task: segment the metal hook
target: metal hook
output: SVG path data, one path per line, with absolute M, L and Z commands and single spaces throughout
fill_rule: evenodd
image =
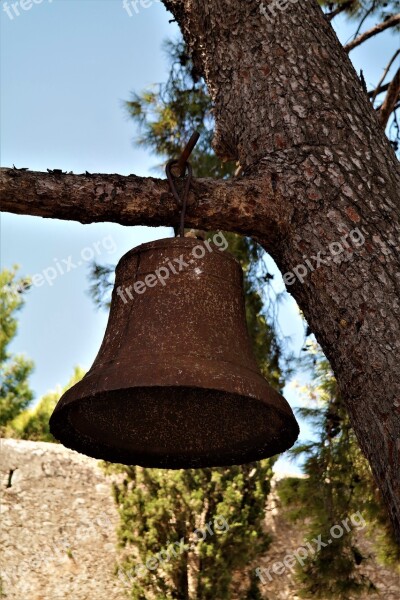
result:
M 179 237 L 184 237 L 184 225 L 186 213 L 187 204 L 193 172 L 190 163 L 186 162 L 185 165 L 185 172 L 187 169 L 187 174 L 185 187 L 184 192 L 182 198 L 179 194 L 177 190 L 175 185 L 174 176 L 172 172 L 172 168 L 180 162 L 172 159 L 166 164 L 166 173 L 171 190 L 178 205 L 181 209 L 180 222 L 179 233 Z
M 173 164 L 172 174 L 176 177 L 182 178 L 186 172 L 186 165 L 190 156 L 200 137 L 199 132 L 195 131 L 191 136 L 189 140 L 185 146 L 178 160 Z

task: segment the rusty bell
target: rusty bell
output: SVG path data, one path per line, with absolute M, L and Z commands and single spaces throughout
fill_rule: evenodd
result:
M 119 463 L 172 469 L 223 466 L 251 462 L 277 454 L 291 447 L 297 439 L 299 429 L 292 411 L 285 399 L 268 384 L 258 369 L 246 325 L 242 270 L 239 262 L 226 251 L 222 234 L 216 234 L 214 242 L 178 237 L 143 244 L 124 255 L 117 266 L 109 320 L 102 345 L 92 367 L 83 379 L 66 392 L 59 401 L 50 420 L 51 433 L 67 447 L 96 458 Z

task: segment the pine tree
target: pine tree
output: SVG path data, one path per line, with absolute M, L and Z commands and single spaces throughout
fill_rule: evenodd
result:
M 306 521 L 308 541 L 319 536 L 326 543 L 313 554 L 309 553 L 303 566 L 297 568 L 297 577 L 306 598 L 334 598 L 345 600 L 354 595 L 374 591 L 374 587 L 369 579 L 360 573 L 358 566 L 367 559 L 357 545 L 357 528 L 350 523 L 349 527 L 340 525 L 354 515 L 358 515 L 354 522 L 366 524 L 364 533 L 374 540 L 377 554 L 384 562 L 400 569 L 400 550 L 395 542 L 393 532 L 368 463 L 361 452 L 342 400 L 338 391 L 337 384 L 328 362 L 317 345 L 311 343 L 306 346 L 307 353 L 306 364 L 312 373 L 312 383 L 305 388 L 307 403 L 298 413 L 313 426 L 315 441 L 297 444 L 290 452 L 294 456 L 304 458 L 304 478 L 288 478 L 281 481 L 278 487 L 280 497 L 294 521 Z M 341 526 L 343 534 L 336 537 L 331 536 L 330 530 L 334 525 Z
M 262 530 L 266 498 L 269 492 L 273 461 L 265 460 L 258 463 L 228 468 L 186 470 L 173 472 L 156 469 L 143 469 L 139 467 L 121 468 L 125 476 L 123 484 L 115 484 L 115 497 L 120 510 L 121 524 L 119 530 L 119 540 L 127 555 L 120 567 L 119 576 L 130 588 L 132 598 L 184 599 L 227 600 L 233 596 L 232 579 L 235 573 L 244 571 L 256 557 L 267 550 L 270 540 L 269 535 Z

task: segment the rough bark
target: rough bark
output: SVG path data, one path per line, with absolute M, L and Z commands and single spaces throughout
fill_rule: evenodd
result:
M 234 183 L 201 181 L 195 183 L 196 203 L 189 208 L 188 225 L 205 229 L 220 227 L 255 236 L 275 259 L 283 274 L 305 264 L 309 270 L 301 283 L 298 279 L 288 288 L 298 302 L 333 367 L 361 447 L 368 458 L 400 542 L 400 387 L 398 371 L 400 352 L 400 279 L 399 275 L 400 175 L 397 160 L 348 58 L 315 0 L 289 1 L 285 10 L 278 10 L 275 3 L 264 0 L 262 15 L 258 0 L 164 0 L 181 27 L 199 70 L 204 74 L 215 105 L 216 130 L 214 146 L 221 157 L 239 161 L 245 175 Z M 56 186 L 52 175 L 23 174 L 10 183 L 10 172 L 4 172 L 2 178 L 8 211 L 82 220 L 113 220 L 127 224 L 177 224 L 177 214 L 164 184 L 132 179 L 113 176 L 96 176 L 97 180 L 83 185 L 81 176 L 61 176 Z M 357 227 L 366 242 L 357 248 L 347 243 L 345 252 L 317 268 L 313 256 L 329 254 L 328 245 L 340 241 Z M 89 193 L 86 213 L 78 206 Z
M 174 14 L 193 53 L 197 66 L 204 74 L 215 104 L 216 129 L 215 148 L 220 155 L 240 161 L 246 176 L 269 179 L 281 200 L 282 214 L 280 233 L 274 240 L 263 239 L 264 246 L 284 273 L 341 239 L 344 233 L 358 227 L 365 237 L 366 243 L 356 251 L 349 250 L 345 257 L 308 273 L 303 282 L 296 281 L 290 288 L 334 368 L 359 441 L 370 462 L 400 542 L 400 388 L 398 374 L 400 350 L 399 208 L 400 174 L 396 158 L 363 91 L 355 71 L 327 21 L 314 1 L 305 0 L 271 13 L 272 2 L 264 2 L 265 12 L 260 14 L 260 3 L 235 0 L 170 0 L 165 2 Z
M 89 223 L 110 221 L 124 225 L 175 226 L 179 224 L 179 211 L 166 180 L 139 177 L 134 175 L 127 176 L 98 174 L 84 175 L 57 173 L 32 172 L 18 169 L 0 168 L 0 210 L 13 213 Z M 279 197 L 270 180 L 257 178 L 230 180 L 195 179 L 190 193 L 185 223 L 187 227 L 236 231 L 259 238 L 268 236 L 272 239 L 279 230 L 279 224 L 283 218 Z M 257 211 L 259 223 L 254 223 L 252 216 Z

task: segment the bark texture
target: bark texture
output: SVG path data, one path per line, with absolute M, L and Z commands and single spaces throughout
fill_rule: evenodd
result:
M 250 0 L 164 0 L 181 27 L 199 70 L 204 74 L 214 102 L 216 123 L 215 148 L 220 156 L 241 162 L 244 177 L 232 182 L 196 181 L 186 224 L 204 229 L 220 227 L 254 236 L 274 258 L 283 273 L 292 272 L 300 265 L 308 269 L 301 282 L 297 277 L 288 288 L 298 302 L 335 371 L 361 447 L 368 457 L 400 542 L 400 384 L 398 374 L 400 354 L 400 201 L 400 173 L 398 163 L 345 51 L 314 0 L 288 1 L 284 10 L 278 9 L 275 2 Z M 3 210 L 51 217 L 75 219 L 84 222 L 110 220 L 126 224 L 177 224 L 178 214 L 164 182 L 133 177 L 52 175 L 2 171 L 0 181 L 4 192 Z M 357 229 L 365 241 L 357 247 L 349 241 L 349 233 Z M 341 254 L 332 251 L 339 241 L 346 249 Z
M 279 236 L 261 240 L 284 274 L 320 251 L 325 255 L 327 247 L 357 227 L 365 237 L 365 244 L 357 250 L 350 248 L 331 262 L 309 272 L 302 283 L 297 279 L 290 288 L 334 368 L 359 441 L 370 462 L 400 542 L 400 387 L 398 375 L 400 352 L 400 294 L 399 259 L 400 206 L 399 202 L 400 176 L 398 163 L 361 86 L 356 73 L 332 29 L 314 0 L 288 4 L 286 10 L 278 10 L 274 2 L 227 0 L 167 0 L 166 4 L 174 14 L 193 53 L 197 66 L 204 74 L 215 104 L 216 129 L 215 148 L 220 155 L 240 162 L 247 177 L 270 180 L 282 208 Z M 257 223 L 257 209 L 251 218 Z
M 1 210 L 12 213 L 76 221 L 87 223 L 110 221 L 124 225 L 175 226 L 179 224 L 179 210 L 166 180 L 129 176 L 97 174 L 83 175 L 56 173 L 33 172 L 18 169 L 0 168 Z M 273 238 L 278 231 L 283 217 L 279 197 L 270 180 L 257 177 L 230 181 L 206 179 L 194 179 L 188 203 L 186 226 L 214 230 L 218 228 L 228 231 L 236 231 L 259 238 L 267 236 Z M 256 211 L 260 221 L 256 227 L 252 218 Z M 181 185 L 178 180 L 177 187 Z

